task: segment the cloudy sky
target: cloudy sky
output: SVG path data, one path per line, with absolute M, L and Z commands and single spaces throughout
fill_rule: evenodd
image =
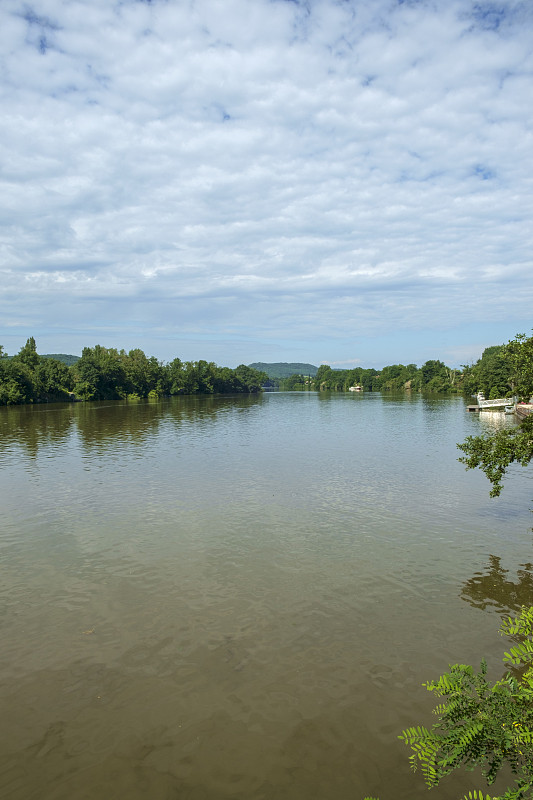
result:
M 440 358 L 452 366 L 476 360 L 485 346 L 501 343 L 533 327 L 533 4 L 528 0 L 89 0 L 2 0 L 0 7 L 0 342 L 11 355 L 33 334 L 40 352 L 81 353 L 82 346 L 139 347 L 163 360 L 204 358 L 228 366 L 255 361 L 291 361 L 372 366 Z

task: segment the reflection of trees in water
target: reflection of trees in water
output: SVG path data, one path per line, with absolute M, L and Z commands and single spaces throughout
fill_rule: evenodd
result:
M 38 404 L 40 405 L 10 406 L 0 408 L 0 454 L 12 451 L 14 447 L 21 447 L 28 456 L 35 458 L 42 447 L 51 446 L 56 448 L 66 442 L 73 426 L 74 420 L 72 404 Z
M 489 559 L 490 565 L 486 571 L 477 573 L 464 584 L 461 594 L 462 598 L 476 608 L 484 609 L 488 607 L 494 607 L 499 612 L 507 613 L 519 611 L 522 606 L 533 606 L 533 564 L 529 563 L 522 564 L 517 571 L 517 581 L 507 578 L 509 571 L 501 567 L 501 558 L 491 555 Z
M 158 431 L 161 415 L 161 411 L 159 402 L 141 401 L 95 401 L 77 404 L 77 413 L 76 418 L 78 435 L 83 448 L 101 453 L 110 449 L 115 450 L 121 446 L 134 445 L 142 445 L 148 437 L 154 436 Z
M 170 416 L 177 422 L 184 421 L 193 422 L 203 419 L 215 419 L 220 413 L 229 412 L 243 412 L 262 403 L 262 396 L 257 394 L 244 394 L 231 396 L 217 395 L 198 396 L 179 396 L 169 399 L 168 404 L 164 409 L 166 416 Z
M 155 401 L 98 401 L 82 403 L 47 404 L 0 407 L 0 457 L 21 448 L 30 459 L 35 459 L 43 448 L 52 447 L 55 453 L 65 446 L 73 433 L 77 433 L 83 449 L 100 453 L 126 446 L 142 447 L 159 432 L 161 425 L 169 422 L 174 431 L 185 425 L 208 425 L 225 413 L 245 415 L 253 407 L 262 404 L 262 397 L 257 395 L 239 395 L 235 396 L 184 396 Z
M 261 406 L 264 401 L 261 395 L 252 394 L 248 395 L 220 396 L 180 396 L 171 398 L 164 409 L 164 416 L 165 424 L 169 423 L 171 430 L 171 435 L 178 437 L 186 430 L 204 433 L 216 420 L 220 430 L 228 435 L 232 435 L 232 424 L 238 415 L 239 430 L 245 430 L 246 422 L 251 421 L 250 411 Z
M 106 401 L 78 404 L 77 425 L 80 439 L 85 449 L 100 453 L 128 446 L 143 447 L 158 434 L 163 426 L 169 423 L 175 431 L 185 425 L 207 425 L 217 419 L 221 413 L 245 411 L 261 402 L 261 397 L 256 395 L 229 396 L 182 396 L 154 401 L 147 400 L 137 401 Z

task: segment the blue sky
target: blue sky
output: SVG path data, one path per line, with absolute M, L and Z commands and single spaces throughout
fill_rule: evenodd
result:
M 0 342 L 11 355 L 33 334 L 40 352 L 81 353 L 82 346 L 139 347 L 160 359 L 209 360 L 229 366 L 256 361 L 290 361 L 371 366 L 440 358 L 451 366 L 474 361 L 485 348 L 533 328 L 533 4 L 529 1 L 407 0 L 95 0 L 2 0 L 0 7 Z

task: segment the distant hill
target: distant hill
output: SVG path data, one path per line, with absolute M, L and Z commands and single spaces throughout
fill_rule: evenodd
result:
M 45 354 L 40 357 L 54 359 L 63 363 L 70 366 L 77 362 L 81 358 L 75 355 L 61 354 Z
M 291 363 L 281 362 L 273 363 L 257 362 L 248 365 L 249 367 L 266 373 L 270 379 L 283 379 L 295 374 L 301 374 L 313 377 L 317 374 L 318 367 L 307 363 Z

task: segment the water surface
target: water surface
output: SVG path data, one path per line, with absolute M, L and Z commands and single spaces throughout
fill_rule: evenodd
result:
M 477 663 L 484 653 L 495 676 L 501 671 L 500 615 L 532 602 L 532 471 L 515 469 L 500 498 L 490 499 L 487 479 L 457 463 L 456 442 L 494 426 L 514 424 L 501 414 L 469 415 L 461 398 L 338 394 L 270 393 L 258 398 L 178 398 L 157 402 L 72 404 L 0 409 L 1 580 L 0 731 L 0 796 L 17 800 L 69 800 L 83 798 L 234 800 L 349 800 L 369 794 L 396 800 L 415 800 L 428 795 L 421 778 L 409 772 L 407 750 L 396 735 L 409 724 L 431 724 L 432 699 L 420 685 L 457 661 Z M 435 798 L 459 797 L 480 782 L 469 777 L 452 778 L 430 794 Z

